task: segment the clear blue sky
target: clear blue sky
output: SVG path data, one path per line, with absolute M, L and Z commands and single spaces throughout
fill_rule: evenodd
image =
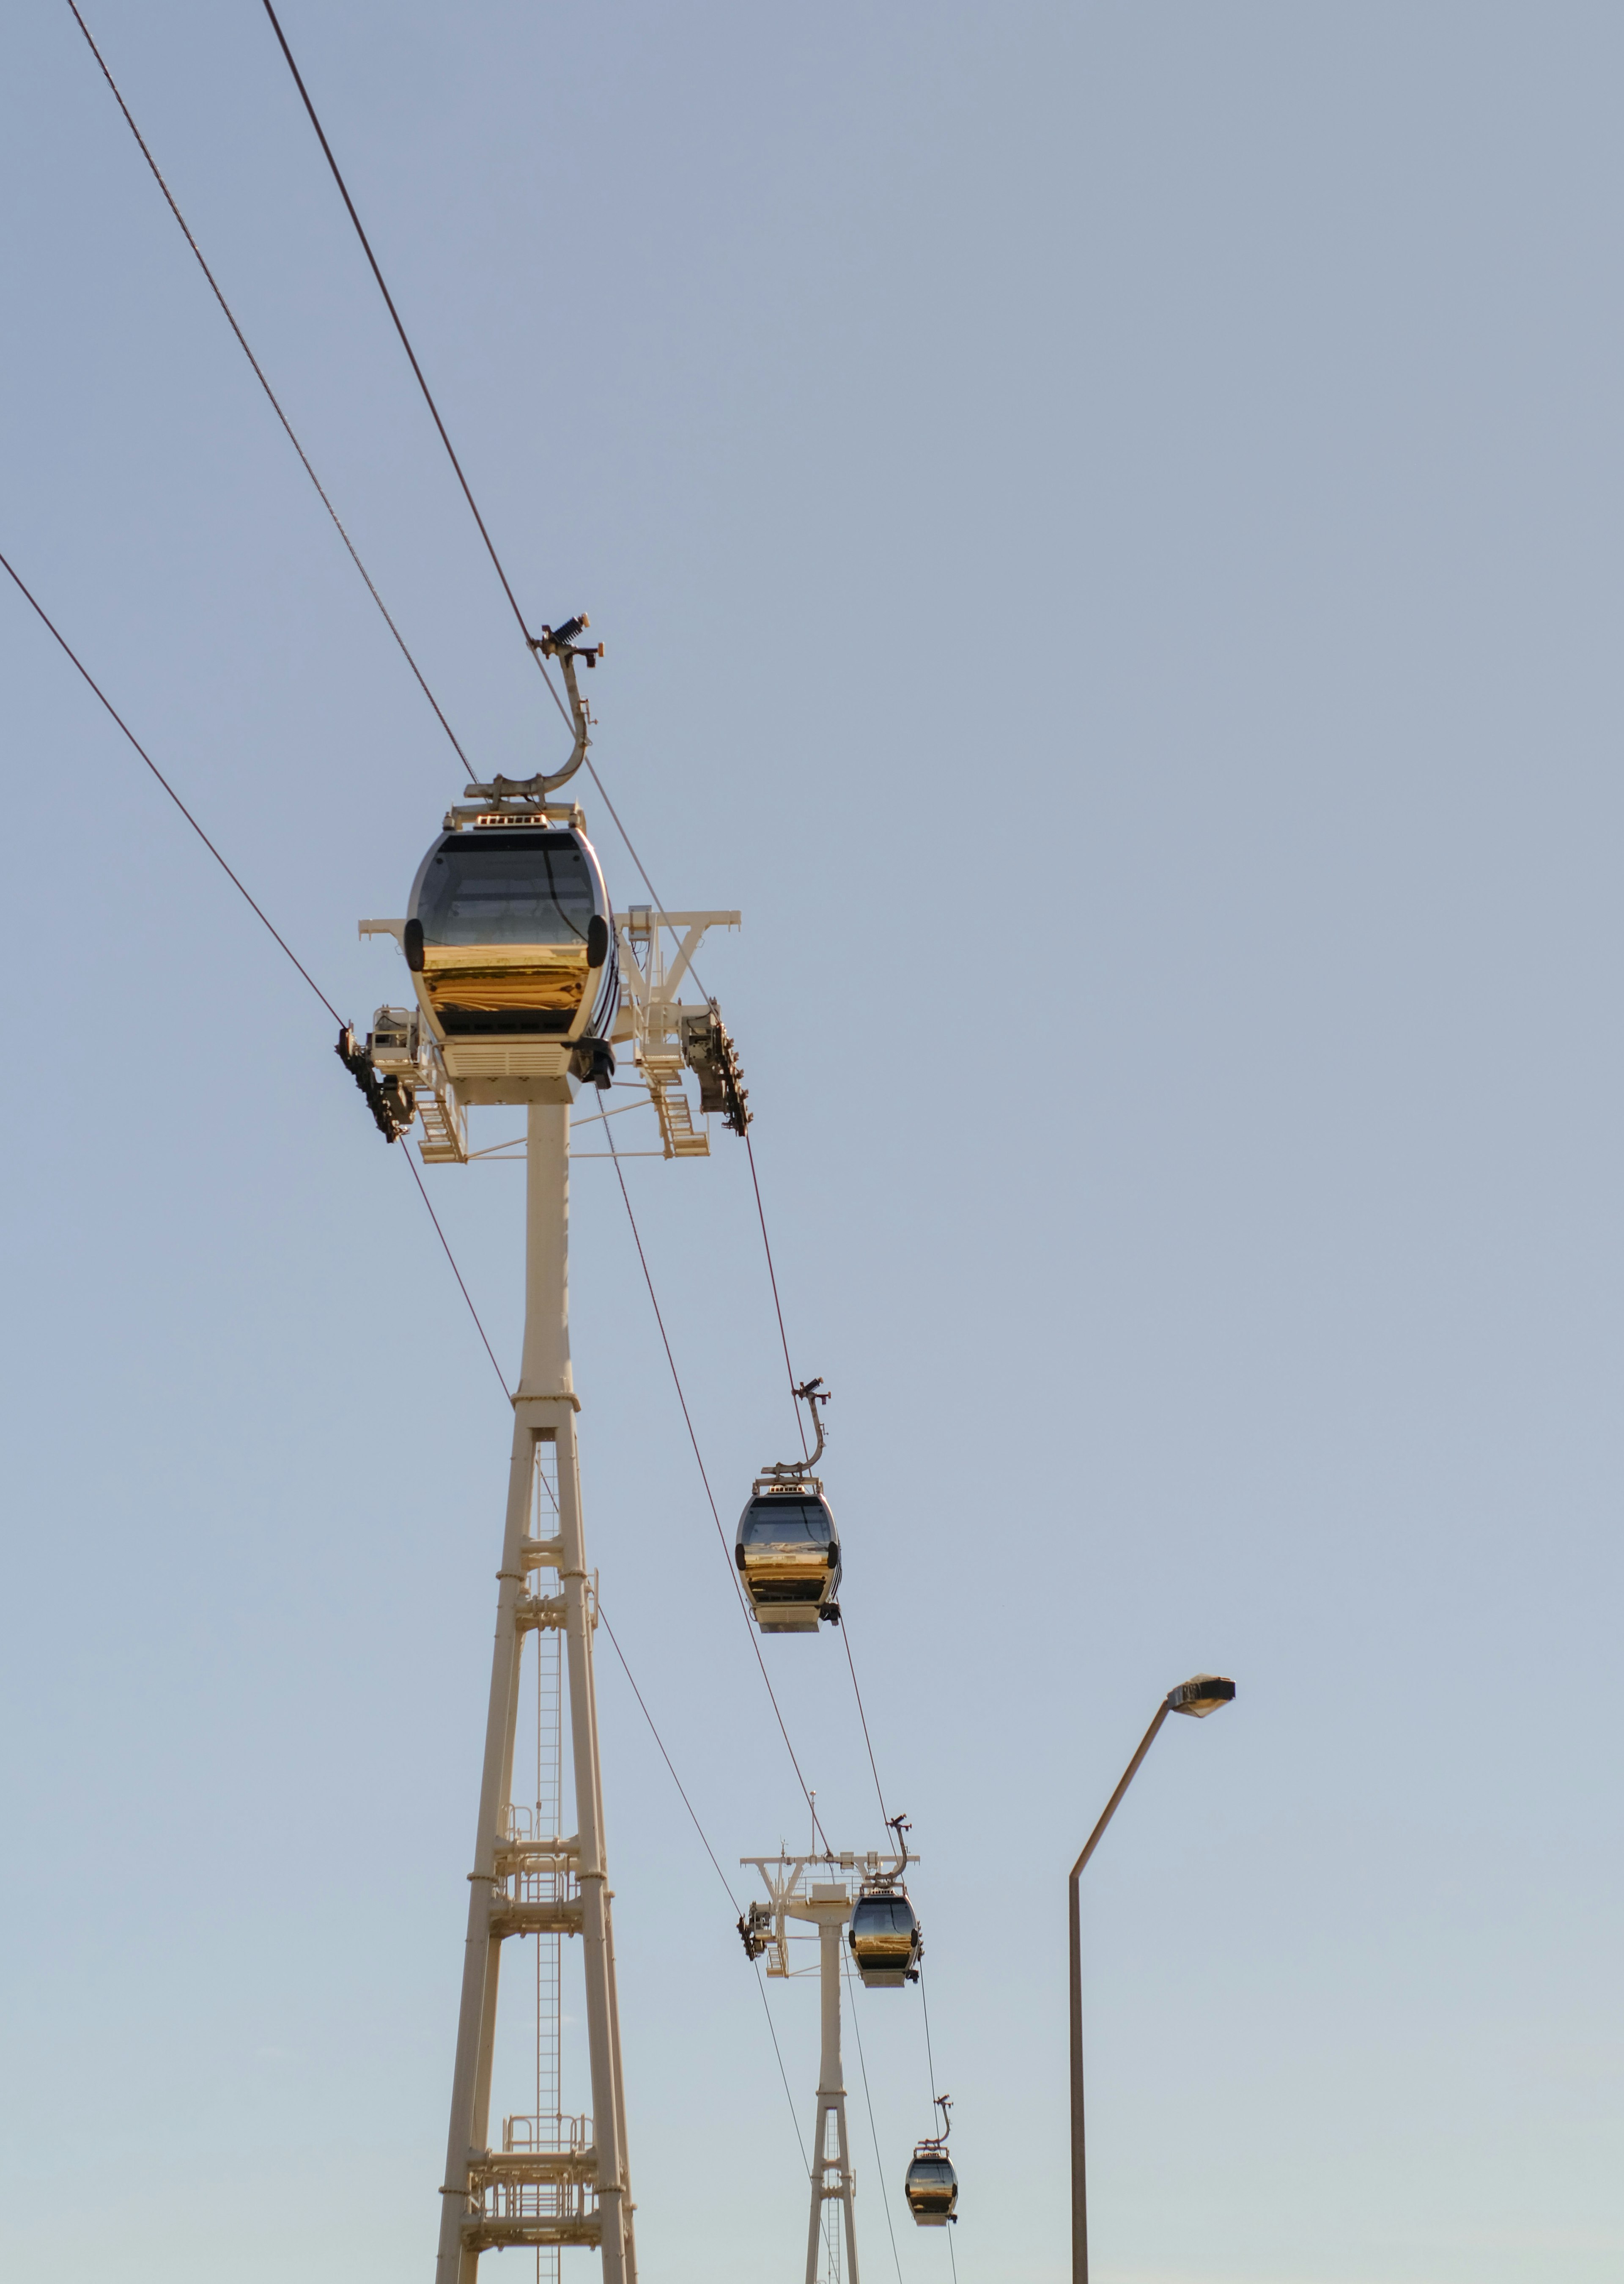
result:
M 828 1478 L 847 1554 L 844 1601 L 887 1794 L 914 1818 L 940 2082 L 963 2178 L 961 2284 L 1065 2273 L 1064 1872 L 1162 1692 L 1198 1668 L 1236 1676 L 1236 1708 L 1165 1733 L 1089 1874 L 1085 1905 L 1096 2271 L 1102 2284 L 1603 2284 L 1624 2257 L 1619 1773 L 1620 159 L 1616 8 L 1478 4 L 553 7 L 286 0 L 284 20 L 531 621 L 584 605 L 608 644 L 596 757 L 663 897 L 743 909 L 704 964 L 740 1044 L 796 1365 L 836 1388 Z M 487 1670 L 508 1415 L 398 1154 L 385 1151 L 331 1052 L 331 1028 L 15 596 L 0 593 L 10 826 L 1 2267 L 59 2284 L 363 2284 L 429 2273 Z M 37 0 L 0 32 L 6 353 L 0 543 L 326 988 L 364 1022 L 401 980 L 355 920 L 400 911 L 456 758 L 406 676 L 131 144 L 63 0 Z M 482 768 L 527 772 L 562 749 L 260 12 L 251 0 L 82 0 L 135 113 L 452 723 Z M 646 2276 L 718 2284 L 799 2272 L 804 2179 L 733 1916 L 616 1666 L 600 1661 L 638 2230 Z M 717 1852 L 727 1865 L 804 1820 L 715 1542 L 608 1168 L 575 1177 L 573 1302 L 589 1529 L 603 1600 Z M 628 1170 L 725 1520 L 789 1429 L 742 1153 Z M 868 2284 L 894 2274 L 882 2203 L 928 2124 L 930 2092 L 914 1995 L 865 1997 L 861 2020 L 879 2142 L 854 2109 Z M 768 1646 L 825 1822 L 871 1845 L 877 1815 L 838 1641 Z M 517 1366 L 521 1174 L 444 1169 L 430 1187 L 498 1353 Z M 773 1996 L 804 2131 L 815 2076 L 815 1994 Z M 946 2284 L 946 2244 L 897 2218 L 904 2284 Z M 624 903 L 638 890 L 595 805 L 591 820 Z

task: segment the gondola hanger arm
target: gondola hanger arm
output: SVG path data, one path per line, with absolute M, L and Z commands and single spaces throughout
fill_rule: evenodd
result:
M 539 661 L 554 658 L 559 662 L 567 693 L 576 742 L 565 765 L 556 772 L 538 775 L 536 782 L 544 798 L 571 779 L 583 763 L 590 741 L 590 716 L 577 687 L 576 661 L 581 659 L 592 669 L 604 654 L 604 644 L 581 645 L 576 638 L 590 626 L 586 613 L 579 612 L 556 629 L 544 626 L 541 636 L 526 637 Z
M 812 1418 L 816 1436 L 815 1449 L 804 1460 L 781 1463 L 764 1467 L 761 1479 L 787 1482 L 809 1476 L 818 1463 L 826 1447 L 826 1435 L 820 1409 L 831 1400 L 832 1392 L 824 1388 L 821 1376 L 816 1376 L 793 1388 L 796 1399 L 807 1404 Z

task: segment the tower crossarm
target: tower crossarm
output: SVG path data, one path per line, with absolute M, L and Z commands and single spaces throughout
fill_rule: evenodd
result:
M 736 1056 L 713 1003 L 686 1003 L 679 995 L 701 942 L 710 927 L 739 927 L 739 911 L 663 911 L 651 906 L 633 906 L 617 919 L 623 1002 L 611 1037 L 616 1044 L 630 1042 L 636 1068 L 647 1084 L 660 1125 L 663 1154 L 668 1158 L 709 1155 L 709 1133 L 695 1127 L 683 1085 L 683 1073 L 690 1068 L 699 1075 L 702 1111 L 721 1110 L 727 1123 L 741 1133 L 749 1121 Z M 674 938 L 674 949 L 667 958 L 666 935 Z
M 768 1952 L 767 1975 L 779 1978 L 790 1975 L 788 1944 L 791 1938 L 788 1922 L 794 1920 L 818 1927 L 842 1924 L 850 1916 L 860 1883 L 887 1870 L 898 1873 L 919 1858 L 905 1851 L 900 1859 L 874 1851 L 843 1850 L 826 1854 L 740 1858 L 741 1866 L 757 1871 L 767 1891 L 767 1906 L 751 1905 L 749 1921 L 740 1921 L 749 1956 Z
M 742 923 L 739 911 L 666 911 L 649 906 L 632 906 L 618 917 L 616 923 L 624 958 L 621 974 L 627 1006 L 643 1021 L 649 1037 L 675 1036 L 679 1013 L 702 1014 L 703 1004 L 684 1007 L 677 997 L 704 935 L 712 926 L 737 929 Z M 678 938 L 675 950 L 668 962 L 663 939 L 667 931 Z

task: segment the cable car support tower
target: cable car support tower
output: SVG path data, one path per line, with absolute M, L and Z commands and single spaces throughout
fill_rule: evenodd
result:
M 747 1956 L 753 1960 L 765 1955 L 768 1977 L 792 1975 L 789 1950 L 792 1920 L 811 1924 L 819 1938 L 821 2035 L 804 2284 L 819 2284 L 820 2244 L 825 2234 L 828 2205 L 837 2206 L 836 2231 L 830 2237 L 830 2280 L 837 2277 L 836 2246 L 843 2237 L 846 2284 L 860 2284 L 854 2219 L 855 2175 L 851 2164 L 842 2060 L 841 2004 L 843 1931 L 863 1896 L 874 1886 L 889 1887 L 918 1858 L 908 1852 L 899 1835 L 899 1855 L 893 1863 L 875 1853 L 851 1851 L 740 1859 L 760 1873 L 769 1900 L 751 1902 L 738 1925 Z
M 436 2284 L 475 2284 L 481 2252 L 531 2246 L 554 2284 L 563 2246 L 600 2249 L 603 2284 L 636 2284 L 637 2271 L 593 1670 L 596 1582 L 586 1560 L 569 1327 L 569 1173 L 572 1100 L 582 1082 L 611 1084 L 616 1044 L 628 1048 L 657 1115 L 666 1157 L 708 1154 L 682 1092 L 685 1068 L 699 1076 L 701 1114 L 714 1107 L 741 1134 L 749 1120 L 734 1054 L 714 1005 L 683 1005 L 675 996 L 705 929 L 740 915 L 638 908 L 615 920 L 578 809 L 552 798 L 584 757 L 589 716 L 577 688 L 575 662 L 601 654 L 577 643 L 584 614 L 537 645 L 562 668 L 576 729 L 576 749 L 556 774 L 467 786 L 474 806 L 447 812 L 444 840 L 426 858 L 409 919 L 361 922 L 362 934 L 394 935 L 411 969 L 417 1006 L 380 1008 L 364 1048 L 346 1030 L 338 1045 L 388 1141 L 406 1137 L 420 1115 L 424 1162 L 467 1162 L 469 1105 L 522 1105 L 526 1113 L 525 1319 L 512 1446 L 439 2230 Z M 498 2149 L 490 2133 L 502 1944 L 517 1935 L 538 1944 L 536 2113 L 506 2117 Z M 562 2115 L 559 2090 L 559 1944 L 565 1936 L 580 1940 L 592 2109 L 590 2117 Z M 510 904 L 530 845 L 537 851 L 537 942 L 486 944 L 456 929 L 492 883 Z M 536 1642 L 537 1779 L 534 1811 L 513 1800 L 523 1644 Z M 577 1830 L 561 1833 L 561 1712 L 566 1693 Z M 591 904 L 568 912 L 556 882 L 567 873 Z M 663 956 L 662 930 L 676 935 L 675 957 Z

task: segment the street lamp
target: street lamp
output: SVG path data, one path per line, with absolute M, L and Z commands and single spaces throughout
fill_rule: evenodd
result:
M 1072 2223 L 1072 2284 L 1088 2284 L 1082 2042 L 1079 1884 L 1081 1874 L 1170 1711 L 1202 1719 L 1236 1697 L 1236 1684 L 1225 1678 L 1201 1673 L 1168 1692 L 1076 1862 L 1070 1875 L 1071 2135 Z

